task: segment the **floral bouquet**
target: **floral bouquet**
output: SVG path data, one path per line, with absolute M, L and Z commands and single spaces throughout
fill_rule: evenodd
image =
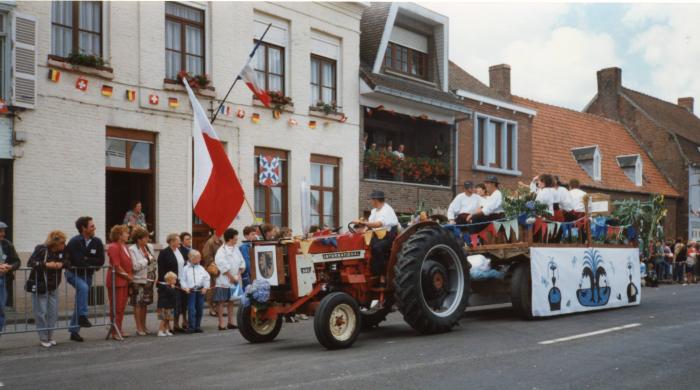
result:
M 270 296 L 270 285 L 267 281 L 263 280 L 254 280 L 251 284 L 246 287 L 244 296 L 242 300 L 244 305 L 251 305 L 255 307 L 259 310 L 264 310 L 267 306 L 269 302 Z
M 518 188 L 517 190 L 511 191 L 504 189 L 504 196 L 503 207 L 505 215 L 510 218 L 517 217 L 520 223 L 524 225 L 526 218 L 548 215 L 548 208 L 546 204 L 535 201 L 535 193 L 530 193 L 529 188 Z

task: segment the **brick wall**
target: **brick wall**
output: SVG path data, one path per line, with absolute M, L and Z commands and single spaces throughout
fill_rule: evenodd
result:
M 688 231 L 688 169 L 679 151 L 679 147 L 670 133 L 653 122 L 626 99 L 618 94 L 616 101 L 596 98 L 588 108 L 587 112 L 604 116 L 617 106 L 618 111 L 618 118 L 647 151 L 657 166 L 668 179 L 673 187 L 680 193 L 681 197 L 674 201 L 675 205 L 669 208 L 666 224 L 666 232 L 673 231 L 675 236 L 682 236 L 687 237 Z M 673 221 L 674 226 L 670 226 L 668 221 Z
M 369 195 L 374 190 L 379 190 L 385 193 L 387 203 L 391 205 L 397 213 L 414 213 L 420 202 L 425 202 L 425 206 L 428 210 L 438 208 L 446 209 L 453 198 L 453 193 L 451 189 L 447 188 L 443 188 L 405 184 L 371 180 L 360 180 L 359 208 L 360 213 L 368 213 L 371 209 L 369 202 Z
M 109 126 L 156 133 L 156 210 L 144 210 L 155 215 L 159 242 L 171 231 L 190 230 L 192 225 L 191 164 L 192 117 L 189 102 L 183 91 L 171 90 L 164 84 L 164 3 L 105 2 L 105 56 L 114 70 L 114 78 L 109 80 L 90 75 L 62 71 L 60 83 L 49 82 L 47 59 L 51 45 L 51 2 L 19 2 L 16 11 L 36 16 L 38 21 L 38 108 L 21 113 L 22 121 L 16 121 L 16 130 L 27 133 L 27 142 L 20 146 L 25 155 L 15 161 L 14 202 L 14 240 L 19 251 L 30 251 L 52 229 L 61 229 L 70 234 L 74 232 L 73 222 L 77 216 L 86 214 L 94 217 L 99 228 L 98 236 L 105 237 L 105 130 Z M 360 6 L 313 3 L 214 3 L 196 3 L 206 9 L 206 70 L 212 78 L 217 98 L 221 99 L 247 58 L 253 42 L 253 15 L 255 10 L 287 20 L 289 24 L 287 79 L 288 93 L 294 100 L 293 112 L 283 114 L 279 120 L 273 119 L 270 110 L 253 105 L 251 92 L 240 82 L 229 98 L 232 110 L 245 109 L 246 119 L 219 115 L 215 126 L 220 138 L 226 143 L 232 163 L 252 205 L 255 167 L 254 146 L 288 149 L 290 157 L 288 204 L 290 226 L 297 232 L 301 226 L 299 182 L 310 177 L 310 154 L 340 157 L 340 220 L 352 219 L 358 214 L 358 154 L 356 148 L 347 148 L 359 138 L 359 87 L 358 83 Z M 341 38 L 339 71 L 339 102 L 349 119 L 344 123 L 311 116 L 308 110 L 310 38 L 313 29 Z M 245 205 L 235 226 L 240 227 L 253 221 L 253 217 Z M 89 80 L 87 93 L 74 88 L 78 76 Z M 110 99 L 99 94 L 102 84 L 113 85 L 114 93 Z M 126 88 L 137 90 L 137 102 L 128 102 L 124 97 Z M 157 94 L 161 100 L 158 106 L 148 104 L 148 94 Z M 168 108 L 168 97 L 178 97 L 179 108 Z M 205 110 L 213 105 L 212 98 L 199 97 Z M 261 123 L 253 124 L 248 117 L 255 112 L 261 115 Z M 308 121 L 318 120 L 318 128 L 309 130 Z M 288 118 L 294 118 L 299 124 L 290 128 Z
M 505 188 L 516 188 L 519 180 L 528 184 L 533 176 L 531 163 L 532 155 L 532 119 L 526 114 L 517 113 L 486 104 L 481 104 L 470 99 L 464 99 L 463 104 L 473 110 L 475 114 L 482 114 L 513 121 L 518 122 L 518 157 L 517 162 L 520 175 L 495 174 L 474 169 L 474 142 L 475 118 L 458 122 L 458 165 L 459 169 L 458 184 L 468 180 L 478 183 L 482 182 L 488 175 L 496 175 Z

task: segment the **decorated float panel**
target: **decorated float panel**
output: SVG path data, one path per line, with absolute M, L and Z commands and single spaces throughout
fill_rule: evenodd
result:
M 532 316 L 542 317 L 628 306 L 639 305 L 641 298 L 641 274 L 639 264 L 639 252 L 638 248 L 586 247 L 534 247 L 530 248 L 530 265 L 532 285 Z

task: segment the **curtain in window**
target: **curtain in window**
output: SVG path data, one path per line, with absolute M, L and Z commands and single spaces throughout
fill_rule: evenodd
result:
M 52 28 L 52 54 L 63 57 L 67 56 L 71 53 L 72 47 L 72 2 L 66 2 L 52 1 Z M 68 27 L 59 26 L 58 24 L 68 26 Z
M 332 64 L 328 63 L 322 63 L 322 99 L 326 103 L 331 103 L 334 99 L 333 95 L 334 79 L 334 68 Z
M 79 2 L 79 29 L 81 30 L 79 34 L 79 45 L 81 53 L 91 55 L 101 56 L 101 6 L 102 6 L 100 2 Z
M 283 91 L 282 82 L 282 77 L 280 76 L 283 72 L 282 67 L 282 57 L 281 50 L 272 47 L 268 47 L 268 64 L 269 76 L 268 91 Z
M 316 59 L 311 59 L 311 73 L 310 77 L 311 81 L 311 98 L 310 105 L 314 106 L 321 100 L 318 85 L 320 84 L 319 75 L 319 61 Z
M 180 70 L 181 59 L 181 55 L 180 51 L 182 50 L 180 41 L 181 33 L 181 25 L 178 23 L 166 21 L 166 49 L 170 49 L 165 51 L 166 59 L 166 79 L 176 79 L 177 74 Z
M 195 75 L 199 75 L 203 74 L 203 58 L 202 35 L 202 30 L 199 28 L 191 26 L 186 26 L 186 42 L 187 64 L 187 71 Z

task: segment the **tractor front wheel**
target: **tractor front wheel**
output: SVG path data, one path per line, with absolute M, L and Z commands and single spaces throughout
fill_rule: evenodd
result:
M 449 331 L 460 319 L 467 305 L 469 297 L 469 265 L 459 244 L 449 232 L 440 228 L 427 228 L 415 232 L 403 245 L 395 269 L 395 295 L 398 308 L 407 323 L 420 332 L 426 334 L 439 333 Z
M 260 320 L 253 314 L 251 305 L 245 305 L 238 308 L 237 321 L 240 333 L 245 339 L 252 343 L 261 343 L 273 341 L 281 330 L 282 324 L 282 317 L 278 316 L 274 319 Z
M 348 294 L 343 292 L 333 292 L 324 297 L 321 301 L 319 307 L 314 316 L 314 328 L 315 334 L 319 342 L 325 347 L 329 349 L 340 349 L 350 347 L 355 341 L 360 333 L 361 323 L 361 318 L 359 306 L 354 298 Z

